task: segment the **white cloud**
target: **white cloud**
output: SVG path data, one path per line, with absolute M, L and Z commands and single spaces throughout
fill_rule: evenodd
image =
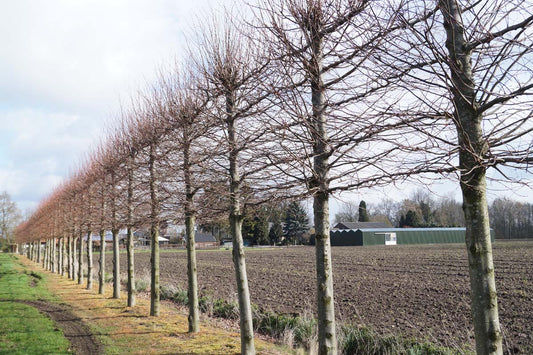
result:
M 183 33 L 190 25 L 192 20 L 210 5 L 218 6 L 222 1 L 200 0 L 196 1 L 170 0 L 145 1 L 139 0 L 52 0 L 44 1 L 19 0 L 2 3 L 0 14 L 0 143 L 0 190 L 5 190 L 26 207 L 32 207 L 68 174 L 69 169 L 101 139 L 107 121 L 118 108 L 120 100 L 127 101 L 128 97 L 153 79 L 158 67 L 184 52 L 185 40 Z M 221 3 L 232 3 L 228 0 Z
M 208 3 L 217 4 L 213 1 L 173 1 L 169 0 L 149 1 L 114 0 L 82 1 L 42 1 L 18 0 L 4 5 L 0 14 L 0 38 L 3 53 L 0 57 L 0 96 L 22 105 L 28 102 L 39 104 L 52 109 L 56 106 L 103 112 L 115 107 L 119 97 L 124 97 L 152 78 L 156 68 L 184 50 L 186 42 L 183 33 L 191 24 L 197 10 L 206 7 Z

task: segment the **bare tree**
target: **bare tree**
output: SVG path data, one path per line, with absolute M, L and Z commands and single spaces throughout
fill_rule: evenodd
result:
M 19 223 L 21 218 L 21 214 L 14 201 L 12 201 L 10 195 L 5 191 L 0 194 L 0 228 L 1 238 L 7 242 L 5 243 L 10 243 L 14 242 L 13 235 L 14 230 Z
M 502 180 L 512 179 L 511 168 L 528 169 L 528 163 L 533 160 L 530 153 L 533 147 L 531 116 L 531 92 L 533 88 L 533 73 L 531 66 L 533 51 L 531 46 L 533 15 L 532 4 L 522 1 L 496 1 L 486 2 L 472 1 L 442 0 L 413 2 L 402 11 L 405 25 L 411 31 L 397 41 L 397 50 L 389 53 L 396 69 L 411 66 L 413 62 L 426 62 L 406 75 L 404 101 L 413 114 L 421 118 L 415 128 L 423 133 L 427 143 L 421 145 L 425 151 L 424 164 L 432 166 L 434 171 L 457 171 L 462 193 L 466 232 L 476 349 L 478 354 L 502 354 L 502 336 L 498 316 L 498 307 L 486 195 L 488 168 L 494 168 L 492 177 L 500 175 Z M 412 15 L 422 13 L 430 14 L 424 22 L 411 23 Z
M 206 138 L 215 125 L 208 121 L 208 117 L 204 112 L 209 97 L 196 88 L 197 83 L 192 75 L 176 69 L 168 79 L 162 79 L 161 83 L 163 87 L 165 101 L 162 106 L 163 115 L 172 130 L 171 136 L 179 153 L 176 160 L 181 161 L 177 172 L 182 175 L 184 190 L 182 201 L 185 219 L 187 256 L 187 268 L 188 278 L 189 332 L 199 332 L 199 307 L 195 239 L 195 233 L 197 209 L 195 197 L 205 183 L 202 179 L 202 165 L 206 160 L 210 145 Z
M 199 40 L 192 55 L 198 74 L 198 88 L 210 96 L 206 112 L 219 130 L 213 133 L 211 140 L 215 143 L 209 164 L 211 172 L 204 173 L 213 175 L 210 191 L 217 191 L 224 201 L 221 205 L 229 207 L 229 216 L 230 232 L 233 242 L 233 259 L 236 276 L 240 314 L 241 350 L 242 354 L 254 354 L 255 350 L 251 307 L 242 232 L 242 226 L 246 205 L 252 203 L 251 197 L 265 195 L 269 183 L 277 180 L 265 178 L 268 164 L 267 153 L 268 142 L 271 138 L 264 126 L 265 112 L 270 105 L 268 101 L 268 92 L 260 85 L 262 77 L 266 75 L 268 57 L 259 55 L 265 48 L 258 42 L 254 42 L 243 35 L 248 30 L 230 20 L 240 16 L 228 15 L 219 22 L 215 21 L 198 35 Z M 208 192 L 213 201 L 217 198 Z M 223 185 L 227 191 L 220 190 Z
M 329 235 L 329 199 L 335 192 L 361 188 L 386 182 L 401 174 L 386 167 L 392 165 L 397 149 L 394 143 L 399 128 L 406 124 L 402 117 L 391 115 L 386 106 L 376 105 L 377 102 L 395 101 L 387 94 L 400 73 L 385 70 L 374 57 L 379 54 L 378 48 L 385 46 L 392 33 L 400 28 L 395 21 L 396 9 L 384 3 L 370 5 L 368 1 L 316 0 L 294 0 L 276 1 L 264 0 L 258 7 L 257 13 L 274 56 L 279 73 L 277 82 L 268 83 L 273 87 L 282 113 L 273 118 L 282 128 L 278 139 L 287 157 L 286 166 L 281 169 L 288 175 L 304 184 L 313 201 L 316 247 L 319 354 L 333 354 L 337 352 L 332 271 Z

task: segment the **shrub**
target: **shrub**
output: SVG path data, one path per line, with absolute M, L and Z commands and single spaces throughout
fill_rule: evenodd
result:
M 145 292 L 150 289 L 150 280 L 149 280 L 145 278 L 135 279 L 135 291 L 136 293 Z
M 229 319 L 239 319 L 239 307 L 237 302 L 230 302 L 220 299 L 216 299 L 213 303 L 212 315 L 217 317 Z
M 343 354 L 351 355 L 364 354 L 376 355 L 387 354 L 426 355 L 448 355 L 464 353 L 464 351 L 445 348 L 437 347 L 432 344 L 426 343 L 420 343 L 412 339 L 407 339 L 400 336 L 384 336 L 380 335 L 368 328 L 351 325 L 342 325 L 340 331 L 338 345 L 339 351 Z

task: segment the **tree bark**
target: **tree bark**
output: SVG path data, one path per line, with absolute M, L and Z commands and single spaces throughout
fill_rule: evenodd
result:
M 230 215 L 229 219 L 233 245 L 233 260 L 235 269 L 239 303 L 240 317 L 241 345 L 241 354 L 255 354 L 255 349 L 253 328 L 252 313 L 248 283 L 242 233 L 242 222 L 243 218 L 240 203 L 241 195 L 240 191 L 241 183 L 238 161 L 238 151 L 234 115 L 234 100 L 231 92 L 226 92 L 226 99 L 227 125 L 228 132 L 230 175 Z
M 100 229 L 99 233 L 100 237 L 100 245 L 99 266 L 99 270 L 98 274 L 99 278 L 99 288 L 98 293 L 100 294 L 104 294 L 105 290 L 105 248 L 106 244 L 105 237 L 105 231 L 104 229 Z
M 118 229 L 114 228 L 112 231 L 113 245 L 113 298 L 120 299 L 120 263 L 119 248 Z
M 120 299 L 120 262 L 119 245 L 118 234 L 119 230 L 117 226 L 116 205 L 117 204 L 116 197 L 116 184 L 115 175 L 113 171 L 111 172 L 112 202 L 111 200 L 112 208 L 112 228 L 113 250 L 113 298 Z
M 87 290 L 92 290 L 93 284 L 93 261 L 92 244 L 93 246 L 92 239 L 92 230 L 91 232 L 90 227 L 89 225 L 89 230 L 87 234 Z
M 329 185 L 328 138 L 326 120 L 324 113 L 325 105 L 323 75 L 323 40 L 320 26 L 317 22 L 316 26 L 309 26 L 312 55 L 312 63 L 310 69 L 311 90 L 313 146 L 314 160 L 313 165 L 315 181 L 311 185 L 314 190 L 314 200 L 313 205 L 316 236 L 316 262 L 317 284 L 318 332 L 319 354 L 337 354 L 337 348 L 334 303 L 333 281 L 331 257 L 329 220 Z M 318 6 L 313 11 L 321 11 Z M 317 18 L 321 18 L 321 14 L 315 14 Z
M 83 254 L 84 248 L 83 237 L 83 233 L 80 228 L 79 240 L 78 259 L 78 284 L 82 284 L 83 282 Z
M 41 264 L 42 256 L 41 239 L 39 238 L 37 242 L 38 249 L 37 250 L 37 263 Z
M 190 148 L 187 128 L 184 128 L 184 132 L 183 165 L 183 171 L 184 175 L 186 200 L 185 205 L 185 220 L 187 247 L 187 253 L 188 261 L 187 265 L 188 273 L 188 298 L 189 314 L 188 318 L 189 332 L 194 333 L 199 332 L 199 304 L 198 295 L 197 270 L 195 244 L 195 218 L 196 216 L 194 208 L 194 194 L 191 181 L 190 156 Z
M 128 302 L 127 300 L 128 307 L 133 307 L 136 303 L 135 295 L 136 291 L 135 280 L 134 255 L 133 229 L 131 226 L 127 228 L 127 253 L 128 275 L 128 279 L 127 283 L 128 291 Z
M 128 211 L 127 220 L 127 251 L 128 279 L 127 283 L 128 295 L 128 299 L 127 303 L 129 307 L 133 307 L 135 304 L 135 294 L 136 290 L 135 283 L 134 252 L 133 233 L 133 175 L 132 162 L 133 158 L 129 156 L 128 161 L 128 181 L 127 204 Z
M 100 192 L 101 212 L 100 228 L 99 232 L 100 240 L 99 270 L 98 275 L 99 286 L 98 293 L 103 295 L 105 291 L 105 250 L 106 246 L 105 235 L 105 228 L 104 230 L 105 222 L 106 204 L 105 195 L 105 191 L 104 184 L 102 183 Z
M 56 241 L 55 237 L 51 239 L 52 243 L 51 244 L 51 271 L 52 273 L 56 273 L 57 262 L 56 247 Z
M 67 264 L 68 271 L 68 278 L 71 279 L 73 278 L 72 261 L 72 238 L 69 236 L 67 240 L 68 246 L 68 261 L 67 259 L 68 265 Z
M 68 261 L 67 248 L 67 241 L 68 241 L 67 237 L 63 237 L 62 250 L 63 257 L 62 260 L 62 264 L 61 266 L 62 270 L 61 275 L 64 276 L 65 276 L 66 272 L 66 266 Z
M 62 273 L 63 257 L 63 239 L 64 238 L 60 237 L 58 239 L 58 262 L 57 273 L 60 274 Z
M 455 0 L 441 0 L 441 11 L 444 17 L 444 26 L 447 34 L 446 47 L 450 56 L 450 66 L 453 84 L 452 91 L 454 107 L 454 121 L 457 128 L 460 151 L 459 160 L 461 174 L 460 181 L 463 198 L 463 210 L 465 215 L 466 235 L 466 244 L 468 253 L 473 319 L 477 354 L 502 354 L 502 338 L 498 315 L 498 308 L 490 232 L 488 208 L 486 197 L 486 168 L 482 163 L 488 149 L 487 144 L 484 140 L 482 128 L 483 115 L 477 112 L 478 105 L 476 101 L 475 87 L 471 64 L 471 56 L 465 38 L 460 7 Z
M 46 256 L 47 258 L 47 245 L 48 241 L 46 239 L 44 244 L 42 260 L 41 261 L 43 269 L 46 269 L 47 264 L 46 266 L 47 261 Z M 19 248 L 19 253 L 21 253 L 22 248 Z
M 154 144 L 151 144 L 149 148 L 149 183 L 151 202 L 151 301 L 150 316 L 159 316 L 160 312 L 160 288 L 159 251 L 159 206 L 157 186 L 157 178 L 155 168 L 155 149 Z
M 72 277 L 73 281 L 76 281 L 77 275 L 77 237 L 75 237 L 75 234 L 74 234 L 72 242 L 72 267 L 73 273 Z
M 199 304 L 198 295 L 197 272 L 195 242 L 195 232 L 194 228 L 195 220 L 195 216 L 190 207 L 186 207 L 186 214 L 185 221 L 187 241 L 188 273 L 188 298 L 189 314 L 188 318 L 189 328 L 189 332 L 195 333 L 199 331 Z M 191 201 L 187 201 L 187 206 Z

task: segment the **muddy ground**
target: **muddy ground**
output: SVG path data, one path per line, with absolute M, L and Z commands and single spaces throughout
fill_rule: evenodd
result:
M 37 309 L 42 313 L 52 319 L 61 330 L 62 330 L 65 337 L 71 344 L 70 349 L 74 354 L 87 355 L 97 355 L 103 353 L 103 348 L 99 341 L 96 340 L 94 335 L 88 326 L 78 317 L 73 314 L 67 306 L 44 301 L 18 301 Z
M 469 282 L 466 250 L 463 245 L 425 245 L 421 246 L 334 247 L 332 251 L 337 319 L 346 322 L 369 326 L 384 334 L 403 334 L 446 346 L 459 347 L 465 344 L 473 345 L 473 331 L 469 305 Z M 270 309 L 278 312 L 302 314 L 316 312 L 315 257 L 313 247 L 293 247 L 281 249 L 261 250 L 246 250 L 246 257 L 252 302 L 265 309 Z M 525 242 L 497 242 L 494 247 L 494 253 L 501 322 L 504 338 L 505 348 L 511 353 L 533 354 L 533 242 Z M 235 277 L 230 251 L 200 251 L 198 255 L 198 279 L 201 292 L 219 298 L 236 299 Z M 161 283 L 175 284 L 186 290 L 186 254 L 182 252 L 161 252 Z M 136 268 L 138 277 L 148 279 L 150 254 L 146 252 L 136 253 Z M 121 271 L 126 272 L 125 254 L 121 254 Z M 107 268 L 111 273 L 111 261 L 109 256 Z

